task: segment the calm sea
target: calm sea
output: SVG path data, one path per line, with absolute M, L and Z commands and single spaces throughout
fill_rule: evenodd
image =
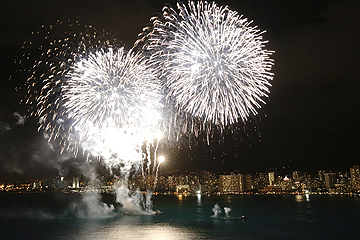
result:
M 199 197 L 194 196 L 180 197 L 172 195 L 166 196 L 155 196 L 153 200 L 154 205 L 153 209 L 159 209 L 164 213 L 160 215 L 126 215 L 119 213 L 106 217 L 106 213 L 100 211 L 98 217 L 75 214 L 74 202 L 79 203 L 81 196 L 74 194 L 58 194 L 0 194 L 0 239 L 85 239 L 89 240 L 112 239 L 152 239 L 156 240 L 167 239 L 277 239 L 360 239 L 360 198 L 333 196 L 312 196 L 308 197 L 291 195 L 283 196 L 267 196 L 247 195 Z M 212 217 L 212 209 L 216 203 L 222 208 L 231 207 L 229 217 L 225 216 L 224 211 L 216 218 Z M 107 202 L 112 202 L 112 196 L 103 196 L 102 201 Z M 92 209 L 82 208 L 83 213 Z M 240 219 L 244 215 L 247 219 Z

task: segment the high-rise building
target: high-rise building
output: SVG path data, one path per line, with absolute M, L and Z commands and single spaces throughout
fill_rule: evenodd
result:
M 219 176 L 220 188 L 220 192 L 224 194 L 229 193 L 238 193 L 241 191 L 240 186 L 240 176 L 242 175 L 221 175 Z
M 272 186 L 274 185 L 275 179 L 275 173 L 274 172 L 270 172 L 268 173 L 269 181 L 269 185 Z
M 269 185 L 269 179 L 268 174 L 264 173 L 258 173 L 252 176 L 252 189 L 258 189 L 263 188 Z
M 240 191 L 242 192 L 246 192 L 251 190 L 252 182 L 252 178 L 251 174 L 240 174 Z
M 323 182 L 325 181 L 325 176 L 324 178 L 325 170 L 319 170 L 318 172 L 319 176 L 319 180 Z
M 336 187 L 337 187 L 338 192 L 344 193 L 345 192 L 351 192 L 352 188 L 351 185 L 351 181 L 348 172 L 339 172 L 338 175 Z
M 295 182 L 298 181 L 300 181 L 301 173 L 300 171 L 293 171 L 292 173 L 292 177 Z
M 354 164 L 354 166 L 350 168 L 350 174 L 352 190 L 360 190 L 360 175 L 359 166 L 357 165 L 355 166 Z
M 337 183 L 337 174 L 335 173 L 329 172 L 331 173 L 324 173 L 324 175 L 325 185 L 327 189 L 334 188 L 335 188 L 335 184 Z
M 280 181 L 281 190 L 282 189 L 284 191 L 290 191 L 292 188 L 293 184 L 292 179 L 291 179 L 286 176 Z

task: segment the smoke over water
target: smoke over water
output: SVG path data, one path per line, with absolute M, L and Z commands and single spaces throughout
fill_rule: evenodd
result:
M 122 182 L 115 188 L 116 190 L 116 201 L 122 204 L 121 210 L 126 214 L 139 215 L 151 215 L 155 213 L 152 209 L 152 201 L 151 199 L 152 195 L 152 191 L 148 190 L 147 194 L 143 195 L 139 190 L 134 191 L 136 192 L 131 192 L 128 187 L 127 188 L 126 182 Z
M 93 193 L 89 194 L 84 194 L 79 202 L 72 202 L 70 205 L 70 209 L 75 216 L 79 218 L 105 218 L 115 216 L 114 209 L 115 209 L 113 205 L 107 205 L 106 203 L 102 202 L 101 195 L 97 193 Z

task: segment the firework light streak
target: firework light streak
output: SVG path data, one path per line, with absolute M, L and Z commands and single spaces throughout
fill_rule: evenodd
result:
M 270 71 L 274 61 L 268 57 L 274 52 L 263 49 L 266 41 L 262 40 L 262 33 L 245 18 L 226 7 L 219 7 L 216 3 L 198 2 L 189 1 L 188 7 L 181 3 L 177 4 L 179 13 L 169 7 L 164 7 L 163 16 L 151 18 L 153 29 L 146 29 L 136 44 L 143 45 L 143 49 L 151 53 L 152 64 L 163 81 L 162 86 L 166 93 L 166 98 L 169 103 L 173 102 L 178 112 L 176 118 L 183 114 L 199 120 L 209 132 L 211 125 L 216 125 L 221 128 L 240 121 L 245 121 L 251 116 L 257 114 L 257 109 L 266 102 L 262 99 L 268 97 L 270 82 L 273 75 Z M 194 132 L 194 126 L 191 127 Z

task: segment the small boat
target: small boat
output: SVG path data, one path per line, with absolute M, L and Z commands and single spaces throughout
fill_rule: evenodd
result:
M 163 213 L 162 212 L 158 210 L 156 210 L 155 215 L 159 215 Z

